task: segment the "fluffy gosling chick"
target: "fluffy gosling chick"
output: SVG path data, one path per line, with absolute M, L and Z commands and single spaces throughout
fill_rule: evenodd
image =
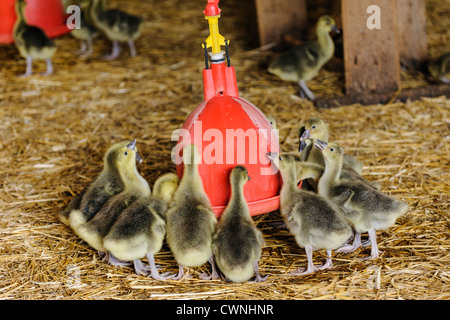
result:
M 49 75 L 53 73 L 53 67 L 51 59 L 55 53 L 57 49 L 53 41 L 47 37 L 44 31 L 40 28 L 36 26 L 32 26 L 28 24 L 25 15 L 25 10 L 26 4 L 25 0 L 17 0 L 15 7 L 17 18 L 14 26 L 13 33 L 15 44 L 18 49 L 20 54 L 27 60 L 26 72 L 21 76 L 28 76 L 32 74 L 32 64 L 33 60 L 45 60 L 47 65 L 47 71 L 42 75 Z
M 295 237 L 297 244 L 305 249 L 307 255 L 308 263 L 306 270 L 302 272 L 301 268 L 293 274 L 301 275 L 312 273 L 318 270 L 332 268 L 331 251 L 340 247 L 352 236 L 352 228 L 346 223 L 342 217 L 338 207 L 326 199 L 315 193 L 296 188 L 299 180 L 311 177 L 307 172 L 310 170 L 300 171 L 299 177 L 294 156 L 286 153 L 282 153 L 279 158 L 279 168 L 283 181 L 283 185 L 280 194 L 280 211 L 285 220 L 290 233 Z M 319 267 L 314 266 L 312 258 L 312 251 L 320 249 L 326 249 L 328 257 L 325 264 Z M 273 160 L 273 157 L 268 156 Z
M 98 177 L 93 181 L 78 195 L 73 198 L 66 209 L 58 215 L 60 219 L 64 224 L 70 226 L 70 217 L 76 210 L 83 216 L 81 221 L 88 222 L 103 206 L 111 197 L 123 191 L 124 187 L 124 176 L 120 169 L 124 166 L 124 162 L 129 160 L 124 154 L 130 152 L 130 148 L 134 148 L 136 142 L 134 140 L 131 142 L 125 141 L 115 144 L 109 148 L 105 154 L 103 161 L 103 168 Z M 143 161 L 136 153 L 137 161 Z
M 428 64 L 428 69 L 431 75 L 434 79 L 434 80 L 442 82 L 448 84 L 450 84 L 450 52 L 447 52 L 438 58 L 434 60 L 429 61 Z
M 135 272 L 141 275 L 149 275 L 153 278 L 159 280 L 164 280 L 175 276 L 166 274 L 160 275 L 155 265 L 154 254 L 160 251 L 165 234 L 165 229 L 166 225 L 164 217 L 168 205 L 178 185 L 179 180 L 177 175 L 173 173 L 168 173 L 158 178 L 155 183 L 152 196 L 142 197 L 135 201 L 121 213 L 103 241 L 104 247 L 115 257 L 123 261 L 133 261 Z M 140 259 L 146 256 L 149 262 L 149 266 L 145 266 Z
M 326 123 L 321 119 L 312 117 L 312 118 L 307 119 L 305 124 L 300 128 L 299 133 L 299 151 L 301 151 L 303 159 L 310 162 L 316 163 L 323 166 L 325 165 L 321 151 L 314 147 L 314 142 L 318 139 L 322 141 L 329 142 L 329 131 Z M 344 165 L 346 169 L 354 171 L 360 175 L 362 174 L 363 165 L 362 162 L 347 154 L 344 154 Z M 306 144 L 304 140 L 311 137 L 313 143 Z
M 147 182 L 138 172 L 136 166 L 137 155 L 136 140 L 134 140 L 124 148 L 118 149 L 122 152 L 117 153 L 116 158 L 117 169 L 123 184 L 123 190 L 119 193 L 111 197 L 90 220 L 86 220 L 86 217 L 81 210 L 76 210 L 71 213 L 69 218 L 70 225 L 77 235 L 88 243 L 93 248 L 102 252 L 107 251 L 103 244 L 103 239 L 107 234 L 121 212 L 137 199 L 141 197 L 146 197 L 150 195 L 150 188 Z
M 328 142 L 328 129 L 326 123 L 321 119 L 315 118 L 311 118 L 307 120 L 305 125 L 300 128 L 299 150 L 301 152 L 302 160 L 318 164 L 324 167 L 325 163 L 321 152 L 318 148 L 314 146 L 314 142 L 318 140 Z M 369 181 L 361 176 L 363 167 L 362 162 L 347 154 L 344 154 L 342 176 L 348 179 L 356 179 L 364 182 L 379 190 L 381 189 L 381 185 L 377 182 L 373 181 Z M 303 186 L 306 187 L 311 186 L 309 190 L 317 190 L 317 183 L 310 180 Z
M 261 231 L 257 229 L 251 217 L 247 203 L 244 196 L 244 185 L 250 178 L 246 168 L 242 166 L 236 166 L 232 171 L 230 176 L 231 190 L 231 198 L 217 225 L 216 231 L 213 237 L 212 248 L 215 261 L 217 265 L 226 278 L 234 282 L 243 282 L 249 280 L 255 272 L 256 278 L 256 282 L 265 281 L 267 277 L 260 277 L 258 269 L 258 262 L 261 255 L 261 248 L 264 243 L 263 237 Z
M 334 21 L 330 16 L 326 15 L 319 18 L 316 29 L 317 36 L 317 40 L 305 43 L 295 47 L 282 54 L 269 65 L 269 72 L 279 77 L 284 81 L 288 81 L 297 82 L 300 88 L 300 95 L 314 101 L 316 96 L 307 87 L 306 82 L 314 78 L 322 67 L 334 54 L 334 44 L 332 39 L 329 34 L 330 31 L 340 32 L 335 25 Z
M 81 45 L 79 52 L 79 54 L 86 58 L 86 57 L 90 56 L 93 52 L 93 40 L 100 35 L 100 31 L 96 27 L 89 23 L 87 17 L 86 6 L 82 5 L 82 9 L 80 19 L 80 29 L 75 28 L 71 31 L 71 35 L 76 39 L 80 41 Z
M 361 246 L 361 233 L 368 232 L 371 245 L 371 258 L 375 258 L 379 256 L 376 238 L 376 230 L 382 230 L 388 228 L 394 224 L 397 218 L 406 213 L 408 207 L 407 203 L 397 200 L 386 195 L 358 180 L 352 179 L 346 179 L 341 177 L 344 149 L 340 146 L 334 143 L 327 144 L 319 140 L 315 145 L 321 149 L 326 163 L 325 170 L 318 184 L 318 193 L 327 199 L 335 203 L 341 207 L 346 221 L 354 228 L 356 233 L 353 245 L 347 246 L 339 250 L 341 252 L 350 252 Z
M 201 157 L 195 145 L 187 145 L 183 150 L 184 173 L 169 209 L 167 213 L 167 219 L 166 234 L 167 242 L 179 266 L 179 272 L 176 280 L 184 276 L 183 267 L 193 267 L 203 265 L 212 255 L 211 243 L 217 221 L 208 198 L 204 190 L 203 185 L 198 169 L 198 165 Z
M 143 20 L 142 18 L 122 11 L 117 9 L 105 9 L 104 4 L 105 0 L 89 0 L 88 5 L 90 16 L 95 26 L 103 32 L 113 44 L 112 53 L 104 58 L 108 60 L 114 60 L 119 56 L 120 52 L 119 42 L 127 42 L 129 46 L 131 56 L 134 57 L 137 55 L 134 42 L 140 35 L 142 30 Z

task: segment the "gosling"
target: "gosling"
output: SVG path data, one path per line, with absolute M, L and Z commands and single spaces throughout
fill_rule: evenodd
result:
M 157 280 L 164 280 L 174 276 L 167 273 L 162 275 L 159 274 L 155 264 L 154 254 L 160 251 L 165 235 L 165 213 L 179 182 L 178 176 L 173 173 L 168 173 L 158 178 L 154 184 L 152 196 L 142 197 L 135 201 L 121 213 L 103 241 L 104 247 L 115 257 L 123 261 L 133 261 L 135 272 L 140 275 L 148 275 Z M 145 266 L 140 259 L 146 256 L 150 266 Z
M 258 263 L 264 242 L 261 231 L 257 229 L 250 215 L 249 209 L 244 194 L 244 186 L 250 179 L 247 169 L 242 166 L 236 166 L 232 171 L 230 176 L 231 192 L 231 197 L 227 206 L 222 214 L 218 223 L 216 231 L 213 237 L 212 248 L 216 264 L 224 275 L 233 282 L 244 282 L 250 279 L 255 272 L 257 282 L 265 281 L 268 278 L 259 276 Z
M 305 124 L 300 128 L 299 133 L 299 152 L 302 152 L 302 156 L 305 161 L 316 163 L 323 166 L 325 165 L 321 151 L 314 147 L 314 141 L 318 139 L 329 143 L 329 131 L 327 125 L 324 120 L 317 118 L 312 117 L 312 118 L 307 119 Z M 362 173 L 363 163 L 355 158 L 345 153 L 344 158 L 344 164 L 345 168 L 352 171 L 356 171 L 360 176 Z M 311 138 L 313 143 L 305 143 L 305 139 Z
M 21 76 L 30 76 L 32 73 L 32 64 L 33 60 L 46 60 L 47 70 L 43 75 L 49 75 L 53 73 L 53 67 L 51 59 L 56 52 L 57 48 L 53 41 L 47 37 L 44 31 L 40 27 L 28 25 L 25 15 L 25 10 L 26 4 L 25 0 L 17 0 L 15 7 L 17 18 L 13 30 L 13 37 L 15 41 L 15 44 L 18 49 L 20 54 L 26 59 L 26 72 Z
M 123 172 L 122 168 L 127 167 L 126 162 L 128 161 L 127 154 L 135 147 L 136 141 L 125 141 L 115 144 L 109 148 L 105 154 L 103 161 L 103 168 L 98 177 L 93 181 L 78 195 L 73 198 L 65 210 L 59 214 L 60 220 L 65 224 L 70 226 L 70 217 L 75 212 L 82 215 L 82 221 L 87 222 L 96 214 L 111 197 L 123 191 L 124 187 L 124 180 L 127 176 Z M 138 162 L 143 161 L 136 152 L 136 158 Z
M 435 81 L 441 82 L 446 84 L 450 84 L 450 52 L 447 52 L 442 55 L 436 59 L 432 60 L 429 61 L 427 65 L 429 71 L 432 77 Z
M 292 274 L 300 275 L 309 274 L 319 270 L 327 269 L 332 267 L 331 251 L 340 247 L 349 240 L 352 234 L 352 229 L 341 216 L 342 215 L 339 208 L 328 200 L 313 192 L 300 189 L 297 188 L 298 181 L 307 178 L 312 177 L 309 165 L 306 165 L 304 170 L 299 171 L 296 167 L 296 161 L 294 156 L 286 153 L 282 153 L 279 158 L 279 168 L 283 181 L 283 185 L 280 194 L 280 211 L 291 234 L 295 237 L 297 244 L 305 249 L 307 255 L 308 263 L 306 270 L 299 269 Z M 318 267 L 314 266 L 312 258 L 313 250 L 318 250 L 325 249 L 327 253 L 326 263 Z M 274 161 L 274 157 L 269 155 L 269 158 Z
M 397 218 L 406 213 L 408 209 L 407 203 L 397 200 L 386 195 L 358 180 L 353 180 L 345 179 L 341 175 L 344 151 L 342 147 L 334 143 L 327 144 L 319 140 L 314 144 L 321 149 L 325 160 L 325 170 L 318 183 L 318 193 L 325 198 L 338 205 L 344 213 L 344 218 L 355 230 L 356 234 L 352 245 L 341 248 L 339 252 L 352 252 L 361 246 L 361 233 L 368 232 L 371 245 L 371 258 L 377 258 L 379 254 L 376 238 L 376 230 L 380 230 L 387 229 L 395 223 Z
M 315 96 L 307 87 L 306 83 L 315 77 L 324 64 L 330 60 L 334 53 L 334 44 L 332 39 L 329 34 L 330 31 L 339 32 L 333 19 L 330 16 L 326 15 L 319 18 L 316 29 L 317 35 L 317 40 L 297 46 L 282 54 L 270 64 L 268 69 L 269 73 L 276 75 L 284 81 L 298 82 L 301 97 L 305 97 L 311 100 L 315 100 Z
M 318 140 L 328 142 L 328 129 L 326 124 L 322 119 L 314 118 L 309 118 L 306 122 L 306 124 L 300 128 L 299 149 L 299 153 L 300 151 L 302 160 L 318 164 L 324 167 L 325 163 L 321 152 L 318 148 L 314 147 L 314 142 Z M 381 189 L 381 185 L 375 181 L 369 181 L 361 176 L 363 167 L 362 162 L 347 154 L 344 154 L 342 176 L 348 179 L 356 179 L 364 182 L 379 190 Z M 305 186 L 311 185 L 310 190 L 317 190 L 317 184 L 309 180 Z
M 166 234 L 167 242 L 179 266 L 179 273 L 175 279 L 180 280 L 184 275 L 183 267 L 194 267 L 202 265 L 212 257 L 212 253 L 211 244 L 217 221 L 208 198 L 204 190 L 202 180 L 198 170 L 198 165 L 201 157 L 196 146 L 192 144 L 184 147 L 183 152 L 184 173 L 172 202 L 167 213 L 167 219 Z
M 138 172 L 136 166 L 137 151 L 136 146 L 136 140 L 134 140 L 124 148 L 120 148 L 121 152 L 117 154 L 117 160 L 119 173 L 122 179 L 123 185 L 123 191 L 111 197 L 90 220 L 86 220 L 85 215 L 79 210 L 73 211 L 70 217 L 70 225 L 77 235 L 88 243 L 93 248 L 101 252 L 107 251 L 103 244 L 103 239 L 108 233 L 120 214 L 124 210 L 140 197 L 148 197 L 150 194 L 150 188 L 147 182 Z M 111 257 L 110 263 L 115 264 L 116 260 Z
M 120 52 L 119 42 L 127 42 L 130 49 L 130 54 L 133 58 L 137 55 L 134 42 L 140 35 L 142 30 L 143 22 L 142 18 L 122 11 L 117 9 L 104 9 L 104 0 L 88 0 L 88 10 L 93 24 L 105 34 L 110 41 L 112 41 L 113 47 L 111 54 L 103 57 L 108 60 L 114 60 L 119 56 Z

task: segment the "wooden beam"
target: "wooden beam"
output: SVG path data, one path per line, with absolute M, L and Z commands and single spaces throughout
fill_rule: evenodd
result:
M 342 12 L 344 55 L 346 94 L 350 95 L 367 92 L 374 92 L 395 91 L 399 88 L 401 83 L 400 76 L 400 65 L 397 38 L 396 5 L 395 0 L 342 0 Z M 372 5 L 377 5 L 380 9 L 380 14 L 381 22 L 380 29 L 369 29 L 367 22 L 372 13 L 367 13 L 367 8 Z
M 256 0 L 256 8 L 258 20 L 258 26 L 260 42 L 261 46 L 274 42 L 280 42 L 282 34 L 294 30 L 306 31 L 307 21 L 306 0 Z
M 425 0 L 396 0 L 397 19 L 398 31 L 398 43 L 401 63 L 405 66 L 412 69 L 424 69 L 426 64 L 428 55 L 427 48 L 426 17 L 426 9 Z
M 331 108 L 354 104 L 370 105 L 379 104 L 385 104 L 391 102 L 405 102 L 408 100 L 414 101 L 424 97 L 437 97 L 444 96 L 449 99 L 450 95 L 450 85 L 446 84 L 435 84 L 424 87 L 420 87 L 402 90 L 401 92 L 381 92 L 365 94 L 346 95 L 334 98 L 326 99 L 316 99 L 315 104 L 317 108 Z

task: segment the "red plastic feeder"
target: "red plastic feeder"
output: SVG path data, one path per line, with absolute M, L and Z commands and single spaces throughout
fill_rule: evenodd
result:
M 70 31 L 66 25 L 66 15 L 64 14 L 61 0 L 26 0 L 27 4 L 25 10 L 25 14 L 29 24 L 37 26 L 43 29 L 48 37 L 54 37 L 62 35 Z M 14 41 L 12 33 L 17 17 L 15 11 L 15 4 L 16 0 L 0 0 L 0 43 L 13 43 Z
M 281 180 L 277 170 L 266 156 L 268 152 L 279 152 L 279 145 L 277 136 L 265 115 L 255 106 L 239 96 L 234 67 L 230 65 L 228 53 L 220 50 L 220 46 L 224 44 L 228 50 L 228 43 L 218 32 L 218 21 L 220 10 L 217 6 L 219 1 L 209 0 L 204 14 L 208 20 L 211 34 L 204 45 L 205 51 L 206 68 L 203 70 L 204 96 L 205 101 L 196 107 L 184 124 L 175 150 L 177 158 L 177 174 L 182 177 L 184 167 L 181 161 L 182 148 L 189 143 L 196 144 L 203 157 L 199 166 L 199 172 L 202 178 L 204 188 L 217 216 L 222 213 L 229 201 L 231 190 L 229 179 L 230 171 L 237 165 L 242 165 L 246 167 L 251 178 L 244 186 L 244 194 L 250 210 L 251 215 L 258 215 L 279 209 L 279 195 Z M 212 47 L 212 51 L 209 55 L 209 68 L 207 48 Z

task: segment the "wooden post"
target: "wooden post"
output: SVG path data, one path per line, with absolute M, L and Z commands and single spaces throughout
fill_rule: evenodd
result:
M 256 8 L 258 19 L 258 27 L 261 46 L 273 42 L 280 42 L 281 36 L 284 33 L 294 30 L 306 30 L 307 22 L 306 0 L 256 0 Z
M 398 40 L 400 56 L 400 60 L 402 64 L 409 68 L 416 69 L 423 69 L 426 65 L 428 53 L 427 48 L 426 17 L 426 11 L 425 0 L 396 0 L 398 35 Z
M 345 75 L 346 89 L 346 94 L 354 94 L 370 92 L 396 91 L 400 86 L 401 82 L 400 77 L 400 66 L 398 46 L 397 43 L 396 0 L 342 0 L 342 13 Z M 380 14 L 381 22 L 380 29 L 375 28 L 371 30 L 368 26 L 368 20 L 372 14 L 367 12 L 370 5 L 377 5 L 380 9 Z

